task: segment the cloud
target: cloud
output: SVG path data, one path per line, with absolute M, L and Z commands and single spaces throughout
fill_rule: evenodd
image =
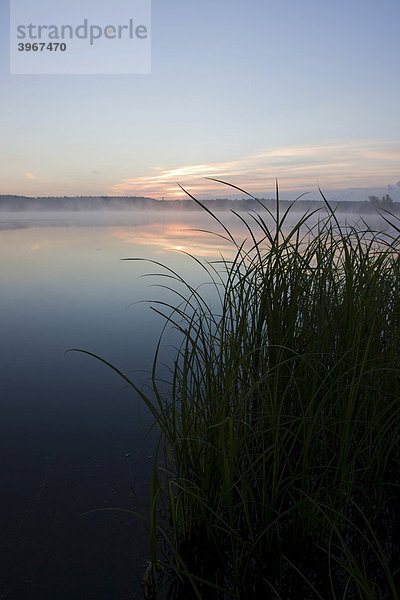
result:
M 386 141 L 368 140 L 357 140 L 320 145 L 296 146 L 288 146 L 261 150 L 257 153 L 240 158 L 236 160 L 187 165 L 170 169 L 159 167 L 153 168 L 153 174 L 140 177 L 125 178 L 109 187 L 113 194 L 122 195 L 146 195 L 157 197 L 175 198 L 185 196 L 177 184 L 177 181 L 189 192 L 206 196 L 222 196 L 232 194 L 234 190 L 227 188 L 223 189 L 220 184 L 206 180 L 205 176 L 222 179 L 245 189 L 254 194 L 273 195 L 276 179 L 278 179 L 282 190 L 315 190 L 318 184 L 325 189 L 343 189 L 349 187 L 367 187 L 385 185 L 391 180 L 396 180 L 398 176 L 398 166 L 400 159 L 400 145 Z
M 25 177 L 32 180 L 37 180 L 37 178 L 34 174 L 27 172 L 26 174 L 25 172 Z

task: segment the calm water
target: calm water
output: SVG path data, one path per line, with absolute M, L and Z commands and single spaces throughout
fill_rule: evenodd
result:
M 149 555 L 146 534 L 139 520 L 119 512 L 99 512 L 84 516 L 80 514 L 97 508 L 120 507 L 137 510 L 139 506 L 129 490 L 132 483 L 144 505 L 147 499 L 155 436 L 147 433 L 151 420 L 141 402 L 112 371 L 90 357 L 65 351 L 71 348 L 80 348 L 99 354 L 130 375 L 138 386 L 146 386 L 154 350 L 163 322 L 142 300 L 156 298 L 172 300 L 172 296 L 150 285 L 157 281 L 139 275 L 161 270 L 150 264 L 120 261 L 126 257 L 143 257 L 162 262 L 179 271 L 188 282 L 200 282 L 205 277 L 188 257 L 171 249 L 187 251 L 204 258 L 215 258 L 221 250 L 227 256 L 228 248 L 223 240 L 190 230 L 194 227 L 219 230 L 209 217 L 200 213 L 180 214 L 68 214 L 38 215 L 0 213 L 0 271 L 1 409 L 0 429 L 1 459 L 0 563 L 5 567 L 0 576 L 0 599 L 57 600 L 128 599 L 141 598 L 139 579 Z M 171 362 L 175 352 L 165 343 L 161 358 L 166 363 Z M 167 341 L 172 345 L 176 340 L 171 333 Z
M 186 250 L 201 256 L 216 255 L 222 244 L 206 235 L 187 231 L 188 227 L 199 226 L 199 216 L 139 215 L 24 215 L 4 213 L 0 215 L 0 262 L 1 409 L 0 430 L 1 458 L 0 563 L 5 566 L 0 577 L 0 599 L 120 599 L 140 597 L 138 578 L 148 557 L 147 537 L 139 520 L 115 511 L 78 516 L 88 510 L 107 507 L 138 508 L 130 492 L 132 482 L 142 499 L 146 499 L 155 437 L 145 435 L 151 421 L 145 408 L 133 392 L 126 389 L 121 379 L 94 359 L 77 353 L 64 353 L 71 348 L 81 348 L 99 354 L 129 374 L 139 386 L 146 385 L 155 347 L 163 322 L 142 300 L 160 297 L 160 291 L 151 287 L 155 280 L 139 276 L 144 273 L 161 270 L 147 264 L 121 261 L 123 257 L 144 257 L 163 262 L 179 270 L 187 280 L 196 281 L 194 263 L 171 248 Z M 166 345 L 161 359 L 167 363 L 171 349 Z M 200 225 L 210 228 L 210 219 Z

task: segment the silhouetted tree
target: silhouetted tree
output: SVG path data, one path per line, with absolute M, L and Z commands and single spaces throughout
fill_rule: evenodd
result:
M 387 193 L 386 195 L 381 197 L 381 199 L 380 199 L 376 196 L 369 196 L 369 201 L 373 206 L 378 207 L 384 207 L 391 206 L 393 202 L 393 200 Z

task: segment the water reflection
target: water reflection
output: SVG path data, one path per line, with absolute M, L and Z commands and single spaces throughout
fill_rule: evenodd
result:
M 179 222 L 172 223 L 155 223 L 150 225 L 142 226 L 136 229 L 126 228 L 116 228 L 110 235 L 122 241 L 127 244 L 136 244 L 152 248 L 159 254 L 169 250 L 175 250 L 185 252 L 199 257 L 216 258 L 220 253 L 224 254 L 232 252 L 232 244 L 225 241 L 221 238 L 209 233 L 193 228 L 189 228 L 187 223 Z

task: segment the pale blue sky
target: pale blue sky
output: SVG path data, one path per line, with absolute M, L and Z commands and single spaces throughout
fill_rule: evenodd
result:
M 35 195 L 139 194 L 175 197 L 176 180 L 200 194 L 226 195 L 226 191 L 202 180 L 203 174 L 225 178 L 258 194 L 270 195 L 277 176 L 283 189 L 314 189 L 318 182 L 324 189 L 395 184 L 400 178 L 400 2 L 396 0 L 278 0 L 272 3 L 265 0 L 152 0 L 152 75 L 9 75 L 8 1 L 0 0 L 0 86 L 0 192 Z

